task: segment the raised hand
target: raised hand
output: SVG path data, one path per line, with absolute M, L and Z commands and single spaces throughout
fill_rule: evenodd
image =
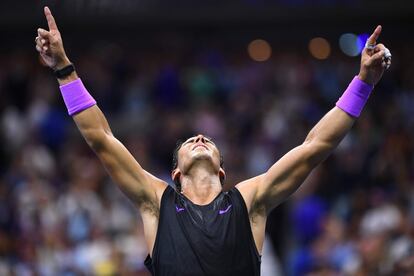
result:
M 358 77 L 363 81 L 367 83 L 372 85 L 376 85 L 381 78 L 384 72 L 391 64 L 391 55 L 388 49 L 382 44 L 376 44 L 378 38 L 382 30 L 382 26 L 378 25 L 370 37 L 368 38 L 366 46 L 361 54 L 361 62 L 360 71 Z
M 60 69 L 70 64 L 70 62 L 66 55 L 63 45 L 62 39 L 54 18 L 49 8 L 45 6 L 44 13 L 47 20 L 49 31 L 41 28 L 37 30 L 38 35 L 35 39 L 36 45 L 36 49 L 39 53 L 41 57 L 46 65 L 54 70 Z

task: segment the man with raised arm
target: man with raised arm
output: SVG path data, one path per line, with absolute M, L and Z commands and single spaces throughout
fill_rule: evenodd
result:
M 103 114 L 90 94 L 86 90 L 65 53 L 61 36 L 50 10 L 46 6 L 44 10 L 49 30 L 39 29 L 35 41 L 37 50 L 45 63 L 54 70 L 65 103 L 78 128 L 88 144 L 99 158 L 114 181 L 138 208 L 143 221 L 145 237 L 149 252 L 145 263 L 153 275 L 223 276 L 228 275 L 247 276 L 260 275 L 260 256 L 264 239 L 267 214 L 296 191 L 313 169 L 328 157 L 350 129 L 362 110 L 374 86 L 380 79 L 385 69 L 389 67 L 391 62 L 391 54 L 385 46 L 376 42 L 381 32 L 381 26 L 378 26 L 368 40 L 365 48 L 362 53 L 360 71 L 333 108 L 323 117 L 309 133 L 304 142 L 286 154 L 262 175 L 243 181 L 227 192 L 223 192 L 222 187 L 225 175 L 219 150 L 212 140 L 201 134 L 190 138 L 178 146 L 174 154 L 175 166 L 171 174 L 173 181 L 177 184 L 175 189 L 142 168 L 121 142 L 115 138 Z

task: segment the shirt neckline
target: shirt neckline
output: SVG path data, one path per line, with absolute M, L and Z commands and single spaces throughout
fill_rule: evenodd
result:
M 213 205 L 214 202 L 224 193 L 223 190 L 221 190 L 212 201 L 206 204 L 201 205 L 199 204 L 194 203 L 193 201 L 184 195 L 185 194 L 179 193 L 179 194 L 184 200 L 188 202 L 192 205 L 201 209 L 208 209 L 209 206 Z

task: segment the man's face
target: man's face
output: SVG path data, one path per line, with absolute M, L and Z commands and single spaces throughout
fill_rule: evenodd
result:
M 211 139 L 200 134 L 190 138 L 185 141 L 180 148 L 178 152 L 178 169 L 182 172 L 189 170 L 195 163 L 201 161 L 211 165 L 214 170 L 218 172 L 220 169 L 220 155 L 219 151 L 217 147 Z

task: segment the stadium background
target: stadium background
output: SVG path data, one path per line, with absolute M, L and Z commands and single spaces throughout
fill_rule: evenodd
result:
M 360 119 L 332 156 L 315 170 L 296 194 L 272 212 L 269 218 L 263 262 L 263 275 L 404 275 L 403 271 L 413 271 L 414 261 L 414 70 L 413 57 L 414 5 L 408 1 L 282 0 L 207 1 L 124 0 L 112 1 L 7 1 L 0 2 L 0 31 L 2 35 L 0 58 L 0 267 L 0 275 L 148 275 L 142 264 L 146 251 L 139 214 L 113 184 L 67 115 L 52 73 L 40 64 L 34 45 L 37 27 L 47 27 L 41 8 L 48 4 L 54 14 L 63 37 L 67 53 L 108 119 L 115 134 L 147 170 L 169 182 L 173 147 L 177 139 L 196 133 L 204 133 L 214 138 L 223 152 L 227 177 L 227 188 L 244 179 L 261 173 L 291 148 L 303 141 L 308 131 L 333 105 L 359 68 L 359 51 L 365 36 L 379 24 L 384 25 L 381 40 L 393 52 L 393 64 L 376 88 Z

